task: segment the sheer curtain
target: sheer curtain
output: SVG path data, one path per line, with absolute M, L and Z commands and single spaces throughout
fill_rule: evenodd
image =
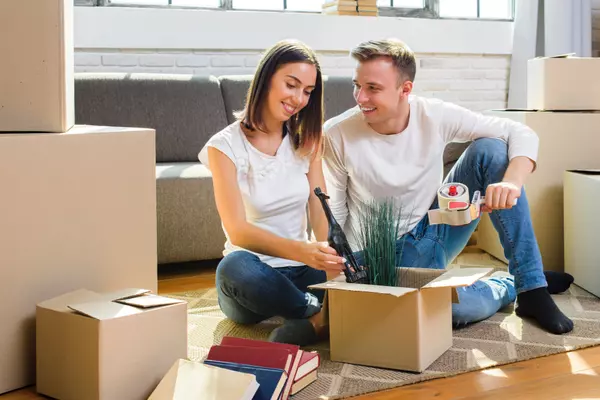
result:
M 527 60 L 540 56 L 550 56 L 568 53 L 573 53 L 580 57 L 591 57 L 592 51 L 592 25 L 591 0 L 515 0 L 515 15 L 511 64 L 508 99 L 508 108 L 526 108 Z

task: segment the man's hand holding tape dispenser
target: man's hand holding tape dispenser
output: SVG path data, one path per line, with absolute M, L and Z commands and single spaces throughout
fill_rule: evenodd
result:
M 350 52 L 357 65 L 354 74 L 354 97 L 358 105 L 325 122 L 324 168 L 330 207 L 336 219 L 343 228 L 350 244 L 360 258 L 360 251 L 353 233 L 358 231 L 359 214 L 363 205 L 375 198 L 393 198 L 411 210 L 410 215 L 404 215 L 398 239 L 399 266 L 443 269 L 462 251 L 476 227 L 481 212 L 489 212 L 509 262 L 509 273 L 496 273 L 459 290 L 459 303 L 453 304 L 453 324 L 459 326 L 485 319 L 516 300 L 516 315 L 536 321 L 546 331 L 556 334 L 567 333 L 573 329 L 573 322 L 560 311 L 549 294 L 567 290 L 573 279 L 569 274 L 544 272 L 541 257 L 532 226 L 528 202 L 523 186 L 527 177 L 535 170 L 539 140 L 537 134 L 526 126 L 512 121 L 483 115 L 444 101 L 416 96 L 411 93 L 416 73 L 416 64 L 413 52 L 402 41 L 390 39 L 363 42 Z M 471 142 L 444 179 L 443 173 L 443 158 L 446 145 L 452 142 Z

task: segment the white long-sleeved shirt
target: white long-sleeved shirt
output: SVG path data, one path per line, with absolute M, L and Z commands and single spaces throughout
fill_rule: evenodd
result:
M 537 134 L 527 126 L 507 119 L 484 115 L 447 102 L 413 95 L 409 97 L 410 113 L 407 129 L 397 134 L 385 135 L 377 133 L 365 121 L 359 108 L 355 107 L 327 121 L 324 126 L 325 136 L 324 169 L 330 206 L 335 217 L 344 230 L 353 250 L 358 250 L 359 217 L 362 207 L 374 199 L 392 198 L 401 209 L 402 217 L 399 236 L 413 229 L 429 210 L 443 181 L 443 151 L 449 142 L 466 142 L 481 138 L 498 138 L 508 143 L 509 160 L 518 156 L 525 156 L 537 162 L 539 140 Z

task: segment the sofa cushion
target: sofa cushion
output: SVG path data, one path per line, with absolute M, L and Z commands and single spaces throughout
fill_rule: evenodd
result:
M 212 176 L 209 170 L 198 162 L 193 163 L 160 163 L 156 165 L 157 215 L 157 230 L 158 260 L 159 264 L 221 258 L 224 247 L 225 238 L 213 194 Z
M 224 105 L 217 77 L 183 75 L 181 74 L 111 73 L 76 73 L 75 78 L 75 97 L 76 123 L 83 124 L 153 128 L 156 132 L 156 156 L 157 162 L 197 161 L 197 155 L 210 136 L 223 129 L 227 124 Z
M 326 76 L 324 79 L 324 96 L 325 120 L 330 119 L 357 105 L 356 104 L 353 95 L 352 77 L 343 76 Z
M 218 78 L 219 80 L 228 122 L 230 124 L 235 121 L 234 113 L 243 109 L 245 104 L 246 98 L 251 82 L 253 75 L 223 75 Z

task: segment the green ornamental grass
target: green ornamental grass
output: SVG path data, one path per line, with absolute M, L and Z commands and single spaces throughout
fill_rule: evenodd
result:
M 359 225 L 360 231 L 356 235 L 359 247 L 363 252 L 364 263 L 368 273 L 369 284 L 387 286 L 396 286 L 400 285 L 397 266 L 402 254 L 402 243 L 399 253 L 396 252 L 398 235 L 402 227 L 402 208 L 392 199 L 386 198 L 372 201 L 364 206 L 359 218 Z

